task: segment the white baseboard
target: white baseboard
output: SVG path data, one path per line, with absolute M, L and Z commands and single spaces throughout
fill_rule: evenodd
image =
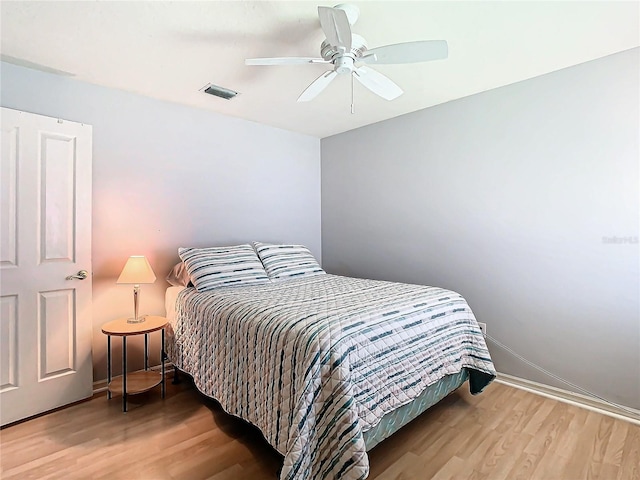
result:
M 107 388 L 107 379 L 101 379 L 103 380 L 93 381 L 93 395 L 100 394 L 98 393 L 106 392 Z M 165 377 L 173 373 L 173 365 L 170 363 L 165 363 Z M 156 371 L 161 371 L 161 365 L 154 366 L 148 368 L 151 370 Z M 134 373 L 133 371 L 128 373 Z
M 635 424 L 640 426 L 640 410 L 624 406 L 616 406 L 599 399 L 578 393 L 573 392 L 550 386 L 502 373 L 497 374 L 496 382 L 569 404 L 590 410 Z

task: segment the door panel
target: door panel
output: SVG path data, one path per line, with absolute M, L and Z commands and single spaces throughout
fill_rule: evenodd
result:
M 65 280 L 68 276 L 83 270 L 91 271 L 91 179 L 92 132 L 90 126 L 2 108 L 2 197 L 0 290 L 2 301 L 0 329 L 1 353 L 0 418 L 2 425 L 88 397 L 92 394 L 92 361 L 91 276 L 84 280 Z
M 0 392 L 12 389 L 16 387 L 17 371 L 17 335 L 16 337 L 18 319 L 17 314 L 17 295 L 0 296 L 0 338 L 2 341 L 0 353 Z
M 18 127 L 9 127 L 6 131 L 3 124 L 1 139 L 1 154 L 2 160 L 0 170 L 0 218 L 2 218 L 2 224 L 0 230 L 0 268 L 12 267 L 16 265 L 17 259 L 17 233 L 16 229 L 17 219 L 17 178 L 16 174 L 17 170 L 18 154 L 17 150 L 18 142 Z
M 45 379 L 64 374 L 75 372 L 75 356 L 74 347 L 76 343 L 74 326 L 76 322 L 74 308 L 75 301 L 73 289 L 49 292 L 40 292 L 40 306 L 38 314 L 40 338 L 39 359 L 39 380 Z
M 39 212 L 41 221 L 41 262 L 56 261 L 74 261 L 75 219 L 74 202 L 76 198 L 74 181 L 76 148 L 74 137 L 56 135 L 46 132 L 40 132 L 39 142 L 41 146 L 40 164 L 41 177 L 40 181 L 41 203 Z

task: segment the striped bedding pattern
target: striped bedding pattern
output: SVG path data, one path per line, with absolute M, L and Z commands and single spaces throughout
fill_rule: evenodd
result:
M 427 387 L 446 375 L 468 370 L 471 393 L 478 393 L 495 377 L 495 371 L 474 315 L 464 299 L 457 293 L 439 288 L 351 278 L 326 274 L 276 283 L 220 289 L 203 293 L 187 287 L 178 297 L 175 321 L 169 326 L 168 353 L 175 365 L 192 375 L 198 390 L 217 399 L 227 412 L 240 417 L 260 428 L 268 442 L 285 456 L 280 479 L 365 479 L 369 469 L 363 433 L 376 425 L 386 413 L 412 401 Z
M 196 289 L 200 292 L 220 287 L 261 283 L 269 282 L 268 277 L 261 262 L 250 244 L 233 246 L 202 248 L 179 248 L 178 253 Z
M 325 273 L 307 247 L 300 245 L 289 245 L 267 244 L 259 242 L 254 242 L 253 245 L 268 275 L 271 280 L 286 280 L 297 277 L 321 275 Z

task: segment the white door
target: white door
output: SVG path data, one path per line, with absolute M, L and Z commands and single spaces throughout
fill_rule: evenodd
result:
M 80 124 L 9 109 L 1 108 L 0 235 L 0 419 L 2 425 L 92 396 L 91 233 L 91 208 L 92 126 Z M 65 279 L 81 270 L 89 271 L 87 279 Z

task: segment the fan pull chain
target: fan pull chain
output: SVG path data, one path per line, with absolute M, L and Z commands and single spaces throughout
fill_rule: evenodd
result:
M 354 102 L 354 73 L 352 73 L 351 76 L 351 114 L 353 114 L 355 113 Z

